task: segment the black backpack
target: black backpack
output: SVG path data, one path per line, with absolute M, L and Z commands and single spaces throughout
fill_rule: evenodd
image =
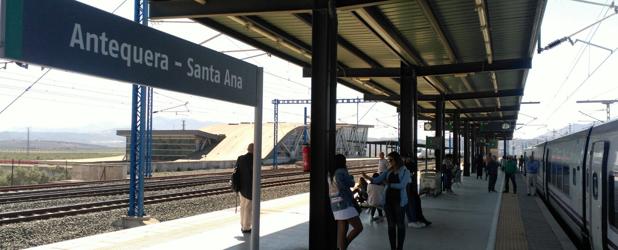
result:
M 238 171 L 238 163 L 237 163 L 231 176 L 230 184 L 231 186 L 232 191 L 237 192 L 241 191 L 240 190 L 240 175 Z

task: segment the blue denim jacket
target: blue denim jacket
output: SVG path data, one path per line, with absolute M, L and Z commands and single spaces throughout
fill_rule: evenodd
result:
M 399 177 L 400 183 L 389 183 L 384 190 L 385 194 L 384 196 L 385 198 L 389 188 L 397 189 L 401 190 L 400 191 L 400 206 L 403 207 L 408 204 L 408 200 L 406 188 L 410 181 L 410 172 L 405 166 L 401 166 L 399 170 Z M 372 183 L 380 184 L 385 180 L 392 171 L 389 169 L 388 171 L 384 172 L 377 177 L 373 179 Z
M 351 176 L 345 168 L 340 168 L 335 170 L 333 180 L 336 184 L 336 190 L 330 188 L 332 183 L 330 177 L 327 177 L 329 185 L 329 194 L 330 199 L 331 203 L 331 208 L 333 212 L 345 209 L 354 205 L 353 195 L 350 188 L 354 186 L 354 181 L 353 176 Z

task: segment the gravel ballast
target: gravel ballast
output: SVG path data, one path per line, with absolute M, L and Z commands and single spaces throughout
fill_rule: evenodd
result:
M 37 246 L 72 239 L 119 230 L 112 225 L 115 221 L 126 215 L 127 209 L 116 209 L 116 210 L 38 221 L 6 225 L 0 226 L 0 249 L 18 249 Z M 146 213 L 160 221 L 166 221 L 224 209 L 233 207 L 237 204 L 233 193 L 220 195 L 155 204 L 145 206 Z M 262 189 L 262 201 L 269 200 L 307 192 L 309 191 L 309 182 L 303 183 Z M 36 202 L 36 207 L 47 206 L 51 204 L 59 205 L 98 200 L 105 200 L 99 197 L 79 198 Z M 0 206 L 0 211 L 16 210 L 23 206 L 31 207 L 31 203 L 25 203 L 21 205 L 17 204 Z M 174 190 L 158 191 L 153 193 L 160 194 L 168 192 L 179 192 L 179 188 Z M 197 187 L 182 189 L 189 190 Z

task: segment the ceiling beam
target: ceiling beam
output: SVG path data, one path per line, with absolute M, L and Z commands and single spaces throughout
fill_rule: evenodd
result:
M 449 38 L 442 29 L 443 26 L 437 18 L 430 4 L 425 0 L 417 0 L 417 2 L 424 14 L 438 39 L 445 49 L 446 53 L 450 60 L 450 63 L 459 63 L 459 58 L 456 53 L 456 49 Z M 467 90 L 471 92 L 477 91 L 477 89 L 471 84 L 467 77 L 461 77 L 460 79 Z M 475 100 L 476 104 L 480 107 L 483 107 L 479 100 Z
M 501 116 L 503 117 L 493 116 L 476 117 L 464 118 L 460 118 L 460 121 L 516 121 L 517 117 L 516 115 L 511 115 L 509 116 Z M 445 120 L 453 120 L 449 118 L 448 118 Z
M 260 28 L 261 29 L 266 31 L 274 35 L 278 38 L 298 48 L 301 48 L 311 55 L 311 46 L 296 38 L 290 34 L 276 27 L 270 23 L 261 18 L 257 16 L 247 16 L 245 17 L 238 17 Z
M 242 16 L 273 13 L 309 13 L 314 7 L 314 0 L 273 1 L 257 0 L 207 0 L 203 5 L 194 0 L 150 0 L 150 17 L 154 19 L 179 18 L 196 18 L 218 16 Z M 348 11 L 381 4 L 388 1 L 384 0 L 338 0 L 336 3 L 336 8 L 341 11 Z
M 368 55 L 363 52 L 351 43 L 338 34 L 337 37 L 337 44 L 350 52 L 359 58 L 364 62 L 372 67 L 382 67 L 382 65 Z M 293 15 L 311 28 L 312 26 L 312 20 L 311 15 L 303 13 L 295 14 Z M 374 81 L 370 80 L 369 82 L 375 87 L 381 91 L 389 95 L 394 96 L 398 96 L 397 93 L 389 89 Z
M 455 63 L 458 62 L 458 58 L 450 41 L 445 34 L 442 29 L 440 24 L 427 0 L 417 0 L 417 2 L 424 14 L 438 39 L 444 48 L 451 62 Z
M 493 112 L 514 111 L 519 111 L 519 106 L 502 106 L 500 107 L 483 107 L 473 108 L 451 109 L 446 109 L 445 112 L 448 113 L 457 113 L 455 112 L 464 113 L 472 113 Z M 435 113 L 437 109 L 429 109 L 421 108 L 419 113 Z
M 423 66 L 428 65 L 414 48 L 377 7 L 367 7 L 359 10 L 352 11 L 352 14 L 379 39 L 401 60 L 411 66 Z M 425 76 L 426 82 L 439 92 L 442 94 L 452 92 L 448 85 L 436 78 Z M 459 107 L 462 105 L 455 102 L 451 102 L 455 107 Z
M 500 90 L 497 92 L 491 91 L 473 92 L 461 93 L 449 94 L 443 95 L 445 101 L 470 99 L 485 98 L 502 97 L 523 96 L 523 89 L 510 89 L 508 90 Z M 389 100 L 394 101 L 399 100 L 397 96 L 370 95 L 365 94 L 365 100 L 381 100 L 385 101 Z M 436 101 L 441 95 L 419 95 L 418 100 L 421 101 Z
M 495 61 L 491 64 L 487 64 L 487 62 L 481 62 L 461 63 L 441 65 L 423 66 L 416 66 L 415 69 L 418 77 L 427 76 L 464 74 L 485 72 L 509 70 L 514 70 L 531 69 L 531 58 L 525 59 L 517 59 L 499 60 Z M 337 73 L 338 77 L 353 77 L 360 78 L 383 77 L 397 78 L 400 77 L 400 68 L 375 68 L 349 68 L 344 70 L 340 69 Z M 303 68 L 303 77 L 311 77 L 311 68 Z
M 474 92 L 464 93 L 460 93 L 448 94 L 444 95 L 444 100 L 458 100 L 469 99 L 484 98 L 501 97 L 522 96 L 524 91 L 523 89 L 510 89 L 508 90 L 499 90 L 498 92 L 490 91 Z M 426 95 L 422 96 L 419 96 L 419 100 L 427 101 L 430 100 L 436 100 L 440 97 L 437 95 Z
M 397 30 L 386 18 L 381 12 L 380 10 L 374 7 L 360 9 L 352 12 L 354 16 L 379 38 L 379 39 L 383 41 L 392 52 L 410 65 L 424 65 L 424 62 L 417 51 L 414 51 L 411 46 Z
M 270 46 L 260 42 L 246 35 L 232 29 L 213 20 L 209 18 L 197 18 L 193 20 L 208 27 L 209 27 L 222 33 L 233 38 L 243 42 L 251 46 L 283 59 L 287 61 L 302 67 L 310 67 L 310 63 L 309 63 L 280 51 Z
M 446 65 L 437 65 L 418 67 L 417 72 L 418 76 L 441 75 L 447 75 L 460 74 L 473 73 L 508 70 L 514 70 L 531 69 L 531 58 L 527 58 L 523 59 L 494 60 L 490 65 L 486 62 L 461 63 Z

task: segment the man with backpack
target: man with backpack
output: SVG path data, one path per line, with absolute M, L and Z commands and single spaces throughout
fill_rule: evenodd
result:
M 251 232 L 252 212 L 252 193 L 253 171 L 253 143 L 250 143 L 247 148 L 247 153 L 238 157 L 236 163 L 232 180 L 232 187 L 235 192 L 240 192 L 240 202 L 241 224 L 241 231 L 243 234 Z

